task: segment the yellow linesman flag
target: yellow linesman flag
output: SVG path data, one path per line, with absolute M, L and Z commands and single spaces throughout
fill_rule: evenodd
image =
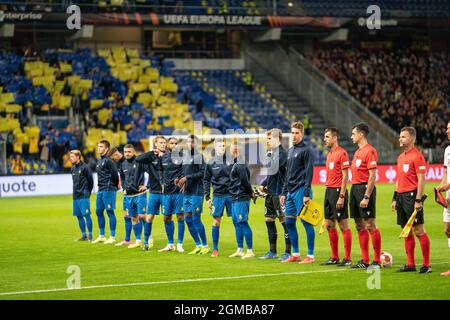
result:
M 412 228 L 414 222 L 416 218 L 417 213 L 417 209 L 416 211 L 415 209 L 408 221 L 404 228 L 403 228 L 401 233 L 399 236 L 399 238 L 407 238 Z
M 315 226 L 318 225 L 323 218 L 323 209 L 321 205 L 316 202 L 312 200 L 310 200 L 307 205 L 304 205 L 300 213 L 300 218 L 305 221 Z
M 325 232 L 326 228 L 326 220 L 324 219 L 321 225 L 321 227 L 319 231 L 319 235 L 321 235 Z

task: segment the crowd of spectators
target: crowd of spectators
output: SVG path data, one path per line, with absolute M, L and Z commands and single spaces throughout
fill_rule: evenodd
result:
M 425 148 L 433 148 L 446 142 L 446 138 L 443 134 L 450 115 L 449 101 L 450 93 L 449 81 L 450 77 L 450 54 L 446 52 L 435 52 L 406 50 L 368 50 L 353 48 L 334 48 L 330 49 L 319 49 L 309 56 L 310 61 L 343 89 L 375 114 L 396 131 L 405 126 L 412 126 L 416 128 L 418 133 L 418 143 Z

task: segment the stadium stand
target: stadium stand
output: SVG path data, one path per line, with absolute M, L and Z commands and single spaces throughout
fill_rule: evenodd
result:
M 139 55 L 138 50 L 112 46 L 111 50 L 101 49 L 95 54 L 89 49 L 48 49 L 40 57 L 26 58 L 10 53 L 3 53 L 0 57 L 0 123 L 7 142 L 7 155 L 10 159 L 7 173 L 31 173 L 60 172 L 71 167 L 67 163 L 67 152 L 72 149 L 82 148 L 87 163 L 94 164 L 95 146 L 100 139 L 111 140 L 113 145 L 135 144 L 141 152 L 148 150 L 148 136 L 157 134 L 170 135 L 174 129 L 193 130 L 193 120 L 202 121 L 206 135 L 214 128 L 223 133 L 228 129 L 267 129 L 277 126 L 288 132 L 290 122 L 296 119 L 263 85 L 255 81 L 249 72 L 216 70 L 200 71 L 175 71 L 173 62 L 153 56 Z M 319 152 L 318 163 L 323 162 L 323 154 Z
M 312 55 L 307 56 L 314 65 L 327 74 L 326 75 L 373 112 L 396 131 L 407 125 L 413 125 L 418 131 L 418 143 L 426 148 L 440 146 L 445 142 L 441 134 L 442 128 L 446 126 L 445 119 L 449 119 L 450 111 L 449 105 L 450 89 L 449 83 L 450 75 L 450 57 L 448 53 L 405 50 L 369 50 L 353 48 L 349 49 L 339 48 L 327 49 L 323 48 L 315 51 Z

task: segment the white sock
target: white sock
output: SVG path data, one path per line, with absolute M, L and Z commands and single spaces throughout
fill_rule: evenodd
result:
M 300 257 L 300 253 L 292 253 L 292 256 L 296 257 Z
M 249 253 L 252 253 L 253 252 L 252 249 L 247 249 L 248 254 Z
M 238 250 L 236 251 L 240 252 L 244 252 L 244 249 L 242 248 L 238 248 Z
M 314 259 L 314 255 L 308 255 L 306 256 Z
M 448 246 L 450 249 L 450 238 L 448 238 Z

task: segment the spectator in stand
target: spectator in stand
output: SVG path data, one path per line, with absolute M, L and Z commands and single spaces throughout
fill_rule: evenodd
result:
M 24 170 L 25 165 L 23 159 L 22 161 L 21 155 L 17 154 L 11 161 L 11 169 L 13 174 L 22 174 Z
M 450 71 L 450 54 L 445 52 L 427 52 L 407 50 L 367 50 L 352 48 L 348 49 L 334 48 L 316 50 L 313 55 L 308 56 L 314 65 L 323 71 L 343 89 L 354 97 L 396 131 L 405 126 L 414 125 L 418 132 L 418 142 L 425 147 L 436 147 L 445 142 L 441 134 L 442 130 L 446 125 L 448 101 L 450 101 L 449 87 Z

